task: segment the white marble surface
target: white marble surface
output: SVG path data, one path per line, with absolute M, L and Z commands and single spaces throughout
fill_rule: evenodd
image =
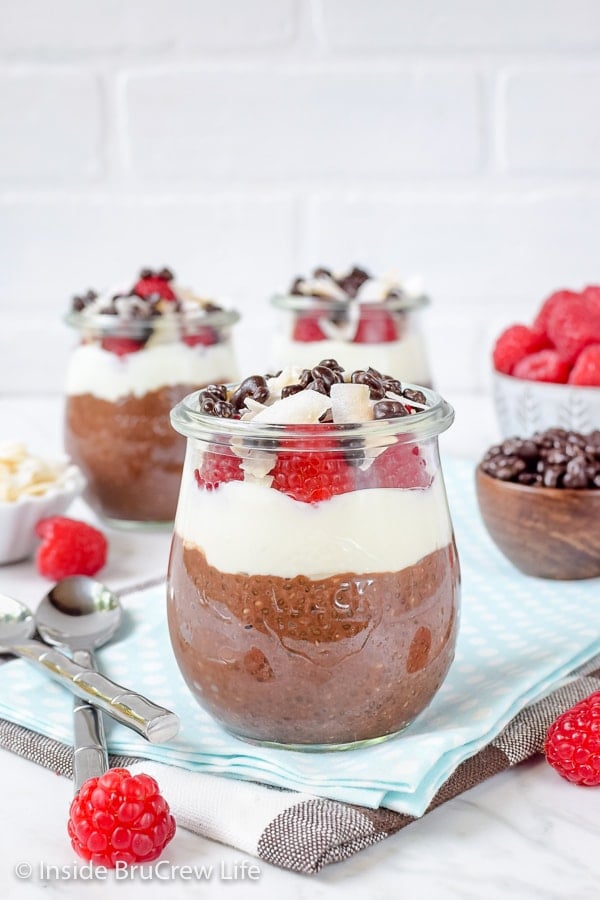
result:
M 180 829 L 164 854 L 174 869 L 168 880 L 143 880 L 140 876 L 105 882 L 73 878 L 78 868 L 68 843 L 65 826 L 72 788 L 67 780 L 9 753 L 0 750 L 0 898 L 67 896 L 113 896 L 131 898 L 166 891 L 172 900 L 186 896 L 252 898 L 370 898 L 409 897 L 413 900 L 547 900 L 596 900 L 600 892 L 600 789 L 579 789 L 565 782 L 540 758 L 492 778 L 381 843 L 312 877 L 286 872 Z M 0 398 L 0 438 L 23 438 L 33 449 L 51 454 L 60 450 L 60 401 L 54 398 L 4 398 Z M 165 571 L 169 540 L 167 535 L 139 535 L 110 532 L 111 558 L 101 577 L 112 586 L 121 586 Z M 449 398 L 457 409 L 457 422 L 443 440 L 443 452 L 476 458 L 497 435 L 488 397 L 463 395 Z M 48 586 L 28 562 L 0 568 L 0 590 L 19 597 L 34 608 Z M 244 860 L 257 864 L 261 873 L 257 880 L 232 879 L 236 864 Z M 200 881 L 183 879 L 179 866 L 213 866 L 212 877 Z M 14 871 L 19 864 L 32 870 L 31 877 L 19 879 Z M 80 502 L 72 513 L 93 520 L 87 508 Z M 48 881 L 41 876 L 52 867 Z

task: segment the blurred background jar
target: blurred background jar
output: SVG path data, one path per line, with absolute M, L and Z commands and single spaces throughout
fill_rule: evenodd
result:
M 376 278 L 361 268 L 355 267 L 342 275 L 323 268 L 315 269 L 311 277 L 295 279 L 288 293 L 274 296 L 271 301 L 279 314 L 271 346 L 271 364 L 277 369 L 290 365 L 311 367 L 316 359 L 335 359 L 349 371 L 363 369 L 369 366 L 404 381 L 431 386 L 431 377 L 425 343 L 421 328 L 421 313 L 430 300 L 409 282 L 404 282 L 393 272 Z
M 186 441 L 170 427 L 169 411 L 187 393 L 215 381 L 229 381 L 237 377 L 237 366 L 231 338 L 231 328 L 239 319 L 238 313 L 196 296 L 175 284 L 173 275 L 167 268 L 156 272 L 145 269 L 134 284 L 99 295 L 92 291 L 74 298 L 67 322 L 78 332 L 78 342 L 71 355 L 67 369 L 65 427 L 65 449 L 87 477 L 86 500 L 99 515 L 116 527 L 155 527 L 172 523 L 175 512 Z

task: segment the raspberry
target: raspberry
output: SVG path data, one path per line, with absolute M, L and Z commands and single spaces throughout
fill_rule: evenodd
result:
M 578 293 L 568 290 L 561 290 L 550 295 L 543 303 L 534 321 L 533 330 L 548 337 L 548 325 L 549 319 L 554 310 L 558 308 L 562 309 L 567 308 L 571 300 L 579 297 Z
M 600 342 L 600 312 L 582 296 L 577 296 L 570 300 L 568 304 L 556 305 L 550 314 L 548 321 L 548 333 L 562 359 L 569 363 L 573 364 L 581 351 L 590 344 Z
M 363 471 L 359 469 L 357 475 L 357 488 L 361 489 L 382 487 L 389 488 L 403 488 L 407 489 L 427 487 L 431 482 L 431 477 L 427 469 L 426 462 L 422 455 L 419 447 L 411 443 L 396 443 L 375 458 L 367 470 Z
M 585 288 L 582 295 L 591 308 L 599 312 L 600 312 L 600 286 L 596 286 L 590 285 Z
M 568 380 L 571 384 L 587 386 L 600 386 L 600 343 L 587 346 L 579 355 L 571 372 Z
M 297 317 L 294 327 L 292 338 L 294 341 L 307 342 L 321 341 L 325 339 L 325 335 L 321 329 L 319 322 L 320 315 L 316 313 L 302 313 Z
M 515 365 L 526 356 L 543 349 L 548 346 L 546 339 L 525 325 L 515 324 L 504 330 L 500 335 L 493 349 L 493 360 L 495 369 L 499 372 L 510 375 L 514 373 Z
M 362 305 L 361 309 L 359 321 L 356 333 L 354 339 L 354 343 L 364 343 L 371 344 L 391 342 L 397 340 L 397 334 L 396 325 L 393 318 L 388 311 L 369 305 Z
M 270 474 L 273 478 L 272 488 L 286 494 L 296 500 L 307 503 L 315 503 L 329 499 L 335 495 L 352 491 L 354 487 L 354 472 L 342 454 L 333 454 L 310 450 L 303 452 L 280 453 Z
M 138 340 L 122 337 L 106 337 L 102 339 L 101 345 L 104 350 L 111 352 L 119 356 L 123 356 L 141 350 L 146 342 Z
M 542 382 L 561 383 L 567 383 L 570 371 L 570 365 L 563 360 L 555 350 L 543 350 L 527 356 L 518 362 L 515 366 L 512 374 L 517 378 Z
M 216 332 L 211 326 L 201 326 L 189 334 L 183 335 L 182 339 L 185 344 L 191 347 L 199 345 L 208 346 L 215 345 L 218 341 L 218 337 Z
M 176 296 L 169 284 L 167 279 L 158 275 L 154 275 L 140 278 L 133 288 L 133 292 L 144 299 L 157 295 L 163 300 L 172 301 L 176 301 Z
M 564 778 L 576 784 L 590 786 L 600 785 L 600 691 L 597 691 L 568 710 L 556 719 L 547 732 L 544 750 L 548 763 Z
M 156 859 L 175 834 L 176 824 L 167 803 L 160 793 L 156 781 L 146 773 L 132 776 L 126 768 L 113 768 L 101 776 L 87 779 L 71 803 L 67 829 L 73 848 L 78 855 L 95 864 L 113 868 L 119 863 L 131 864 L 150 861 Z
M 194 474 L 198 487 L 211 491 L 216 489 L 223 483 L 236 480 L 241 481 L 244 477 L 244 473 L 241 467 L 241 461 L 239 457 L 232 455 L 224 455 L 208 452 L 203 456 L 200 468 L 195 469 Z
M 36 534 L 43 540 L 36 553 L 36 562 L 39 573 L 43 576 L 55 581 L 71 575 L 94 575 L 106 564 L 108 545 L 106 538 L 100 531 L 85 522 L 61 516 L 54 516 L 40 520 L 36 526 Z

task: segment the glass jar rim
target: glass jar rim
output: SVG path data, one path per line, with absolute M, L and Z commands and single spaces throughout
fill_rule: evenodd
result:
M 329 312 L 345 310 L 354 303 L 355 297 L 344 300 L 310 295 L 282 294 L 274 294 L 270 300 L 271 304 L 277 308 L 303 312 L 308 311 L 318 311 Z M 363 307 L 372 307 L 377 310 L 384 309 L 388 311 L 411 311 L 421 309 L 429 305 L 431 301 L 428 295 L 420 294 L 389 298 L 384 300 L 371 300 L 365 299 Z
M 240 320 L 240 314 L 234 309 L 220 309 L 210 310 L 196 309 L 169 312 L 166 317 L 162 315 L 146 318 L 129 318 L 107 313 L 100 313 L 92 315 L 87 315 L 83 312 L 70 312 L 65 315 L 64 320 L 68 325 L 80 330 L 88 329 L 104 333 L 118 332 L 122 334 L 138 332 L 141 326 L 157 327 L 160 323 L 169 322 L 174 323 L 182 327 L 191 327 L 210 326 L 214 328 L 226 327 L 234 324 Z
M 298 449 L 298 440 L 305 440 L 308 446 L 318 446 L 325 439 L 329 445 L 318 449 L 338 451 L 340 447 L 331 447 L 331 437 L 349 439 L 367 439 L 375 444 L 378 439 L 384 439 L 394 436 L 406 435 L 415 440 L 422 440 L 437 436 L 448 429 L 454 420 L 454 409 L 441 395 L 429 388 L 403 381 L 402 387 L 420 391 L 426 396 L 427 408 L 410 415 L 349 424 L 327 424 L 320 435 L 313 424 L 297 425 L 263 423 L 253 425 L 253 420 L 245 421 L 216 417 L 200 412 L 198 400 L 201 390 L 192 392 L 185 397 L 171 410 L 170 417 L 173 428 L 185 437 L 226 443 L 231 439 L 243 439 L 248 447 L 266 448 L 264 442 L 276 441 L 283 448 Z M 227 385 L 232 389 L 237 385 Z

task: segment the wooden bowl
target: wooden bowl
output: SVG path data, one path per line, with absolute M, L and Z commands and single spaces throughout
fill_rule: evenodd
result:
M 527 486 L 499 480 L 485 473 L 479 465 L 476 471 L 476 490 L 481 515 L 492 540 L 510 561 L 525 574 L 543 578 L 569 580 L 600 577 L 600 490 L 577 490 Z

